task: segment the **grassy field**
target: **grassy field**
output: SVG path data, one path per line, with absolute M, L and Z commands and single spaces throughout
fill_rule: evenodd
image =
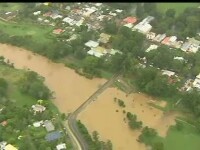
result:
M 198 3 L 158 3 L 157 6 L 158 10 L 163 13 L 165 13 L 167 9 L 171 8 L 176 10 L 176 15 L 180 14 L 181 13 L 188 7 L 199 7 L 200 4 Z
M 6 11 L 12 11 L 19 10 L 23 8 L 23 4 L 21 3 L 1 3 L 0 6 L 0 10 L 3 11 L 1 10 Z
M 45 27 L 38 25 L 34 25 L 22 23 L 18 24 L 13 23 L 9 23 L 2 21 L 0 21 L 0 27 L 3 31 L 11 36 L 16 36 L 14 35 L 21 36 L 30 35 L 34 41 L 42 42 L 42 43 L 46 42 L 50 42 L 52 40 L 47 37 L 49 37 L 49 33 L 53 30 L 53 27 L 49 26 L 45 26 Z
M 36 100 L 33 98 L 27 95 L 22 94 L 19 90 L 16 84 L 16 83 L 19 79 L 24 74 L 24 70 L 19 70 L 2 65 L 0 65 L 0 78 L 3 78 L 7 80 L 9 84 L 9 88 L 8 93 L 9 93 L 8 95 L 11 100 L 15 102 L 17 102 L 15 103 L 19 106 L 27 105 L 30 106 L 36 103 Z
M 185 123 L 183 123 L 183 129 L 179 131 L 176 128 L 172 127 L 171 128 L 168 133 L 167 137 L 164 140 L 164 142 L 165 150 L 199 150 L 200 146 L 200 134 L 198 134 L 195 128 Z

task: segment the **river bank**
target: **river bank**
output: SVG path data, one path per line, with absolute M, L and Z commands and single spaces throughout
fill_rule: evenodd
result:
M 77 108 L 93 93 L 107 80 L 103 79 L 97 78 L 91 80 L 87 79 L 86 78 L 79 75 L 73 70 L 64 66 L 63 64 L 54 63 L 46 58 L 37 54 L 35 54 L 29 51 L 22 48 L 17 47 L 5 44 L 0 44 L 0 55 L 5 57 L 7 60 L 8 58 L 11 63 L 14 63 L 14 67 L 15 67 L 19 69 L 29 69 L 36 72 L 40 75 L 45 78 L 45 83 L 49 88 L 49 89 L 55 93 L 55 99 L 53 100 L 55 104 L 59 109 L 62 112 L 68 113 L 73 111 Z

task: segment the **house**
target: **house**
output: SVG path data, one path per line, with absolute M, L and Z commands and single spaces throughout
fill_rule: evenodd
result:
M 127 24 L 129 23 L 133 24 L 137 22 L 137 18 L 135 17 L 128 17 L 124 19 L 123 18 L 123 22 Z
M 166 34 L 159 34 L 152 40 L 159 42 L 161 42 L 166 36 Z
M 162 70 L 162 75 L 166 75 L 170 77 L 176 74 L 175 73 L 175 72 L 170 71 L 166 70 Z
M 2 126 L 5 126 L 9 123 L 6 121 L 4 121 L 0 123 Z
M 62 135 L 61 132 L 57 131 L 53 131 L 55 132 L 48 133 L 45 137 L 46 141 L 51 142 L 49 141 L 54 141 L 60 138 L 61 138 Z
M 92 48 L 94 48 L 100 45 L 98 44 L 100 43 L 90 40 L 86 43 L 85 42 L 85 46 Z
M 41 11 L 37 11 L 32 14 L 37 15 L 41 14 Z
M 45 17 L 49 17 L 53 14 L 50 12 L 48 12 L 42 15 Z
M 153 32 L 149 32 L 146 36 L 147 39 L 151 40 L 155 38 L 156 34 Z
M 115 13 L 109 12 L 109 15 L 113 16 L 117 16 L 117 14 Z
M 40 22 L 44 19 L 41 18 L 36 19 Z
M 149 16 L 142 20 L 143 23 L 150 23 L 153 19 L 154 21 L 154 17 L 153 16 Z
M 0 150 L 4 150 L 7 144 L 7 142 L 3 141 L 1 142 L 0 143 Z
M 34 112 L 42 112 L 46 110 L 46 107 L 42 106 L 43 105 L 35 104 L 37 105 L 32 105 L 32 110 L 33 108 Z
M 98 9 L 96 7 L 92 7 L 90 8 L 85 8 L 86 12 L 83 13 L 83 16 L 88 17 Z
M 66 144 L 64 143 L 62 143 L 58 145 L 57 144 L 56 149 L 59 150 L 65 150 L 66 148 Z
M 51 17 L 51 18 L 55 20 L 55 19 L 60 18 L 60 19 L 64 17 L 61 15 L 56 14 L 52 14 Z
M 128 23 L 128 24 L 123 25 L 127 27 L 129 28 L 132 28 L 133 26 L 133 24 L 132 23 Z
M 161 43 L 165 45 L 169 45 L 170 39 L 170 37 L 166 37 Z
M 101 58 L 99 57 L 101 57 L 107 53 L 106 49 L 103 47 L 98 46 L 98 47 L 93 48 L 87 52 L 89 55 L 93 55 L 93 56 Z
M 175 60 L 178 60 L 183 61 L 185 59 L 182 57 L 174 57 Z
M 10 144 L 9 144 L 5 146 L 5 150 L 19 150 L 17 148 Z
M 191 43 L 187 42 L 183 43 L 183 44 L 181 48 L 182 51 L 187 52 L 190 47 Z
M 173 46 L 173 47 L 178 49 L 179 47 L 180 49 L 183 43 L 183 41 L 176 41 L 172 43 L 171 42 L 171 46 Z
M 43 123 L 43 119 L 42 121 L 34 122 L 33 125 L 35 127 L 40 127 Z
M 144 34 L 147 34 L 152 28 L 152 27 L 149 23 L 145 23 L 141 22 L 132 28 L 134 29 L 132 30 L 138 30 L 136 31 L 140 32 Z
M 158 45 L 153 45 L 155 44 L 151 45 L 150 45 L 148 49 L 145 51 L 148 52 L 150 51 L 158 48 Z
M 64 30 L 60 29 L 57 29 L 53 30 L 53 33 L 56 34 L 60 34 L 64 32 Z
M 68 17 L 65 17 L 62 21 L 71 25 L 73 25 L 74 20 Z
M 44 21 L 45 23 L 49 23 L 50 21 L 46 19 Z
M 188 79 L 185 83 L 183 87 L 182 86 L 181 91 L 190 91 L 192 88 L 193 83 L 192 85 L 193 81 L 192 79 Z
M 102 5 L 102 3 L 96 3 L 96 4 L 94 5 L 98 7 Z
M 104 44 L 108 43 L 111 37 L 111 35 L 105 33 L 101 33 L 100 35 L 99 42 L 104 43 Z
M 197 75 L 193 83 L 193 87 L 198 88 L 196 89 L 200 89 L 200 74 L 198 75 Z
M 118 9 L 114 10 L 118 13 L 120 13 L 124 11 L 119 9 Z
M 118 50 L 113 49 L 109 49 L 108 51 L 107 49 L 107 53 L 112 54 L 110 55 L 115 55 L 117 53 L 122 54 L 122 52 Z
M 44 120 L 44 125 L 47 131 L 49 132 L 55 130 L 55 128 L 53 124 L 50 120 L 46 120 L 45 122 Z

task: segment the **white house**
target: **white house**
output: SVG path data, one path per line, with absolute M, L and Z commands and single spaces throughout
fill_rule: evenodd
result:
M 166 70 L 162 70 L 162 75 L 166 75 L 170 77 L 171 76 L 175 75 L 175 72 L 170 71 Z
M 32 14 L 37 15 L 41 14 L 41 11 L 37 11 Z
M 200 89 L 200 74 L 196 76 L 196 78 L 193 83 L 193 87 Z
M 98 44 L 100 43 L 90 40 L 86 43 L 85 42 L 85 46 L 92 48 L 94 48 L 100 45 Z
M 56 149 L 59 150 L 65 150 L 66 148 L 66 144 L 64 143 L 62 143 L 58 145 L 57 144 Z
M 153 45 L 155 44 L 151 45 L 150 45 L 148 49 L 145 51 L 148 52 L 150 51 L 158 48 L 158 45 Z
M 144 34 L 147 34 L 152 28 L 152 27 L 149 23 L 145 23 L 141 22 L 132 28 L 134 29 L 132 30 L 138 30 L 140 32 Z
M 34 122 L 33 125 L 35 127 L 40 127 L 43 123 L 43 119 L 42 121 Z

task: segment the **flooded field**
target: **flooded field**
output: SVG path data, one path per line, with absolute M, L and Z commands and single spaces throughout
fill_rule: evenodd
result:
M 42 56 L 33 53 L 27 50 L 9 45 L 4 44 L 0 44 L 0 56 L 4 56 L 7 60 L 8 58 L 11 63 L 15 63 L 14 64 L 15 67 L 20 69 L 27 68 L 36 72 L 40 75 L 44 77 L 45 77 L 45 82 L 51 91 L 54 91 L 55 93 L 56 98 L 55 98 L 54 102 L 61 112 L 63 112 L 67 113 L 73 111 L 85 101 L 86 101 L 89 96 L 98 89 L 99 86 L 103 84 L 107 80 L 103 79 L 97 79 L 97 78 L 92 80 L 86 79 L 86 78 L 79 75 L 73 70 L 64 66 L 63 64 L 54 63 L 50 61 L 46 58 Z
M 114 150 L 145 150 L 145 146 L 137 142 L 136 140 L 140 134 L 140 131 L 133 131 L 129 129 L 127 122 L 125 113 L 123 113 L 123 109 L 127 112 L 129 111 L 137 115 L 138 119 L 142 121 L 143 124 L 156 129 L 161 136 L 165 136 L 167 132 L 169 126 L 175 123 L 174 118 L 175 118 L 175 114 L 164 115 L 162 111 L 154 108 L 148 105 L 148 101 L 149 102 L 157 103 L 152 98 L 145 95 L 141 93 L 137 93 L 126 96 L 124 92 L 120 91 L 115 88 L 110 88 L 105 91 L 93 102 L 79 115 L 79 119 L 84 123 L 90 132 L 95 130 L 99 133 L 102 140 L 108 139 L 112 141 Z M 97 79 L 90 80 L 77 74 L 73 70 L 66 67 L 62 64 L 54 63 L 50 61 L 46 58 L 42 56 L 33 53 L 27 50 L 20 48 L 4 44 L 0 44 L 0 56 L 3 56 L 11 62 L 17 68 L 21 69 L 26 68 L 34 71 L 45 78 L 45 82 L 51 91 L 55 92 L 55 98 L 54 102 L 61 112 L 65 112 L 66 113 L 74 111 L 77 108 L 93 94 L 98 88 L 101 85 L 107 80 L 95 78 Z M 121 99 L 125 102 L 126 107 L 124 108 L 119 107 L 117 102 L 113 101 L 115 97 Z M 161 101 L 158 105 L 163 107 L 167 104 Z
M 129 129 L 126 117 L 126 114 L 123 113 L 123 110 L 131 112 L 137 115 L 138 119 L 144 123 L 142 124 L 156 129 L 159 134 L 164 137 L 165 136 L 170 125 L 175 124 L 174 120 L 176 115 L 174 114 L 170 114 L 164 115 L 162 111 L 152 107 L 147 104 L 153 99 L 141 93 L 137 93 L 131 94 L 127 96 L 124 92 L 120 91 L 115 88 L 109 88 L 101 95 L 89 106 L 85 110 L 85 111 L 80 114 L 79 119 L 86 125 L 90 132 L 94 131 L 94 130 L 98 131 L 100 136 L 103 140 L 110 139 L 114 146 L 114 150 L 134 150 L 132 149 L 141 150 L 145 150 L 145 146 L 137 142 L 136 140 L 140 134 L 140 131 L 134 131 Z M 125 108 L 120 107 L 117 102 L 113 101 L 115 97 L 120 99 L 124 101 L 126 106 Z M 164 102 L 158 102 L 160 103 L 164 104 Z

